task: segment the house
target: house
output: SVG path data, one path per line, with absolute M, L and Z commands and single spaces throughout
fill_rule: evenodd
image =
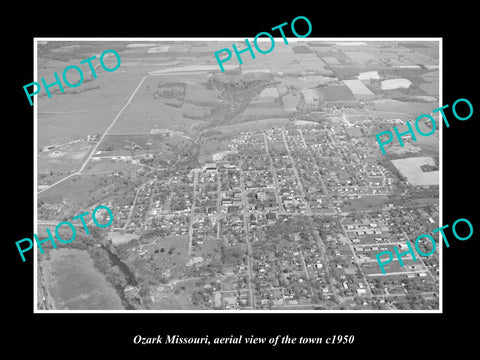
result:
M 276 216 L 277 217 L 275 213 L 271 212 L 267 213 L 266 216 L 267 220 L 271 220 L 272 221 L 276 220 Z
M 266 193 L 264 192 L 257 192 L 256 197 L 257 199 L 261 201 L 265 201 L 266 199 Z
M 358 295 L 365 295 L 366 293 L 366 289 L 364 288 L 358 288 L 356 291 Z
M 217 166 L 215 163 L 206 163 L 202 168 L 202 170 L 208 173 L 216 172 L 218 171 Z

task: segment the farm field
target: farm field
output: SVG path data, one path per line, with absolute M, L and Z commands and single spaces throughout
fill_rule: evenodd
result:
M 363 98 L 368 97 L 372 97 L 374 96 L 372 92 L 359 80 L 343 80 L 343 82 L 356 97 L 360 99 Z
M 184 118 L 182 108 L 183 100 L 177 104 L 173 105 L 172 100 L 154 96 L 160 82 L 159 78 L 155 77 L 153 78 L 148 78 L 143 82 L 129 106 L 125 110 L 112 128 L 109 134 L 120 134 L 149 133 L 156 128 L 173 129 L 183 131 L 188 131 L 190 127 L 197 123 L 197 121 Z M 167 105 L 167 103 L 172 103 L 172 105 Z
M 75 139 L 81 139 L 85 138 L 89 135 L 99 134 L 103 133 L 113 120 L 119 110 L 99 110 L 97 111 L 83 110 L 75 112 L 63 112 L 49 113 L 39 112 L 38 117 L 38 146 L 40 149 L 50 145 L 63 144 Z
M 103 274 L 99 273 L 93 266 L 93 261 L 86 251 L 74 249 L 58 249 L 49 251 L 50 260 L 42 259 L 40 266 L 42 267 L 46 286 L 54 303 L 55 308 L 60 310 L 64 309 L 73 310 L 98 310 L 113 309 L 124 310 L 121 301 L 115 291 L 104 278 Z
M 415 120 L 419 115 L 423 114 L 427 114 L 438 107 L 430 102 L 407 102 L 395 100 L 387 99 L 382 99 L 380 100 L 372 100 L 373 106 L 376 111 L 391 112 L 395 112 L 407 114 L 411 116 Z M 409 119 L 402 119 L 403 120 L 411 120 Z
M 266 104 L 262 106 L 253 105 L 249 105 L 237 118 L 238 120 L 243 121 L 250 121 L 259 120 L 263 118 L 268 118 L 272 116 L 280 117 L 287 116 L 287 111 L 281 106 L 277 103 L 270 104 Z
M 392 160 L 393 165 L 402 173 L 412 185 L 439 185 L 439 180 L 440 176 L 438 171 L 423 172 L 420 166 L 425 165 L 435 165 L 434 160 L 430 157 L 414 157 L 410 158 Z
M 280 81 L 283 86 L 288 87 L 292 86 L 300 90 L 305 89 L 313 88 L 319 86 L 326 85 L 333 82 L 337 81 L 337 79 L 333 77 L 325 76 L 304 76 L 300 77 L 296 76 L 287 76 L 283 77 L 275 77 L 273 80 Z
M 351 91 L 346 86 L 342 84 L 343 85 L 330 85 L 322 87 L 317 88 L 318 93 L 320 94 L 324 101 L 328 102 L 331 101 L 336 101 L 355 100 L 355 98 Z
M 128 99 L 142 78 L 144 73 L 137 71 L 123 73 L 115 71 L 111 73 L 99 73 L 97 79 L 72 89 L 67 87 L 64 89 L 68 89 L 64 94 L 58 93 L 52 94 L 51 98 L 44 96 L 39 96 L 38 107 L 39 113 L 46 112 L 57 112 L 61 109 L 62 112 L 78 111 L 84 111 L 88 108 L 88 111 L 109 110 L 118 112 Z M 86 92 L 85 88 L 95 88 Z

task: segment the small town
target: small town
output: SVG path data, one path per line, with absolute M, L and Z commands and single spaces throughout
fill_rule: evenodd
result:
M 77 115 L 62 111 L 59 100 L 68 102 L 69 96 L 89 96 L 99 90 L 84 83 L 82 93 L 58 96 L 56 101 L 40 107 L 39 118 L 58 127 L 55 134 L 41 130 L 38 153 L 38 231 L 102 204 L 112 210 L 115 219 L 109 229 L 97 229 L 62 247 L 39 256 L 38 306 L 42 309 L 98 307 L 121 310 L 313 310 L 377 311 L 386 310 L 437 310 L 439 306 L 440 261 L 438 253 L 415 260 L 409 255 L 389 262 L 383 274 L 375 255 L 383 251 L 407 250 L 406 243 L 439 227 L 439 132 L 415 140 L 408 134 L 386 146 L 386 156 L 380 151 L 375 134 L 396 125 L 403 132 L 407 121 L 438 107 L 438 48 L 436 42 L 319 42 L 311 41 L 275 48 L 277 57 L 258 58 L 221 73 L 210 54 L 222 44 L 216 43 L 175 42 L 149 46 L 120 42 L 115 49 L 122 57 L 122 66 L 109 76 L 126 85 L 117 105 L 122 110 L 104 121 L 104 113 L 111 114 L 110 108 L 90 113 L 89 129 L 79 129 L 73 136 L 60 120 Z M 56 291 L 87 271 L 92 281 L 82 290 Z M 49 43 L 40 48 L 48 64 L 62 56 L 62 48 Z M 94 85 L 115 92 L 114 81 L 96 79 Z M 147 73 L 138 71 L 138 59 L 142 57 Z M 425 134 L 432 123 L 417 124 Z M 71 271 L 62 275 L 68 257 Z M 421 244 L 427 253 L 431 244 Z M 78 46 L 78 57 L 86 56 Z M 58 106 L 58 113 L 48 108 Z

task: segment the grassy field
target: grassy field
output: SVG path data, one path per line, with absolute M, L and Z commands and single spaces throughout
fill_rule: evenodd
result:
M 349 199 L 344 202 L 344 211 L 352 211 L 365 210 L 380 209 L 384 206 L 388 199 L 387 195 L 365 195 L 358 199 Z
M 86 251 L 71 249 L 58 249 L 49 251 L 50 260 L 43 258 L 39 266 L 42 266 L 47 288 L 55 303 L 54 305 L 56 309 L 82 310 L 101 310 L 114 309 L 122 310 L 124 309 L 118 296 L 113 288 L 108 284 L 103 275 L 96 271 L 93 265 L 93 261 Z
M 122 72 L 120 70 L 110 73 L 103 72 L 98 74 L 98 78 L 86 84 L 82 84 L 76 88 L 72 88 L 64 87 L 68 90 L 63 94 L 59 93 L 53 94 L 51 98 L 44 96 L 39 97 L 38 108 L 38 112 L 59 112 L 78 111 L 82 112 L 89 111 L 109 110 L 118 112 L 128 99 L 144 75 L 144 73 L 138 71 Z M 92 87 L 96 88 L 88 91 L 84 89 Z M 50 90 L 52 91 L 58 87 L 55 87 Z
M 159 128 L 175 129 L 182 131 L 186 131 L 198 121 L 187 119 L 183 117 L 183 111 L 182 107 L 176 107 L 165 104 L 171 99 L 155 98 L 155 94 L 159 83 L 159 78 L 147 78 L 138 91 L 129 106 L 127 107 L 111 130 L 110 134 L 120 134 L 149 133 L 152 129 Z
M 133 240 L 138 239 L 138 235 L 134 234 L 121 234 L 119 231 L 109 232 L 109 237 L 111 240 L 113 245 L 117 245 L 129 242 Z
M 378 100 L 380 101 L 374 100 L 373 101 L 375 111 L 395 112 L 407 114 L 412 116 L 413 120 L 417 117 L 423 114 L 427 114 L 438 107 L 431 103 L 423 102 L 407 102 L 391 100 L 392 101 Z M 409 119 L 401 119 L 404 120 L 411 120 Z
M 217 91 L 207 89 L 205 86 L 197 83 L 192 82 L 187 84 L 185 94 L 185 101 L 188 102 L 199 105 L 210 105 L 212 106 L 217 104 L 219 100 L 218 97 L 220 93 L 216 92 Z
M 139 169 L 145 166 L 133 164 L 125 161 L 120 160 L 104 159 L 98 160 L 90 160 L 88 164 L 82 173 L 91 174 L 102 175 L 97 173 L 103 173 L 107 174 L 113 172 L 122 172 L 128 174 L 134 172 Z
M 188 262 L 187 247 L 187 236 L 169 236 L 165 237 L 159 237 L 152 239 L 143 239 L 141 244 L 153 244 L 142 247 L 142 250 L 146 250 L 149 252 L 145 255 L 149 255 L 153 256 L 153 264 L 163 272 L 184 266 Z
M 229 150 L 228 146 L 229 142 L 228 140 L 218 140 L 210 139 L 206 142 L 201 144 L 200 146 L 198 159 L 200 164 L 207 162 L 212 162 L 213 160 L 212 156 L 216 153 L 227 150 Z
M 44 113 L 40 112 L 38 115 L 38 147 L 42 148 L 48 145 L 64 144 L 71 140 L 78 139 L 82 139 L 87 137 L 87 135 L 102 134 L 114 118 L 118 110 L 89 111 L 87 107 L 84 111 L 67 113 L 62 112 L 58 113 Z
M 79 142 L 73 144 L 65 145 L 49 151 L 43 151 L 39 153 L 37 159 L 38 173 L 49 175 L 43 180 L 46 181 L 53 180 L 58 175 L 66 176 L 70 172 L 74 172 L 79 169 L 84 160 L 89 153 L 92 146 L 92 144 L 85 142 Z
M 139 147 L 138 151 L 139 150 L 143 150 L 143 153 L 158 149 L 161 150 L 165 150 L 165 136 L 158 134 L 148 134 L 146 135 L 131 134 L 127 135 L 107 135 L 97 149 L 97 150 L 102 151 L 114 152 L 117 150 L 131 150 L 135 146 Z
M 414 157 L 410 158 L 392 160 L 393 165 L 402 173 L 412 185 L 439 185 L 440 176 L 438 171 L 423 172 L 420 166 L 426 164 L 430 165 L 434 165 L 433 159 L 429 157 Z
M 253 121 L 271 117 L 273 116 L 278 117 L 283 117 L 288 115 L 284 107 L 281 106 L 277 103 L 273 103 L 271 104 L 267 104 L 261 107 L 256 105 L 250 105 L 237 117 L 241 121 Z
M 324 101 L 336 101 L 355 100 L 355 98 L 351 91 L 344 85 L 331 85 L 317 88 L 318 93 L 320 94 Z
M 154 300 L 150 308 L 157 310 L 191 310 L 193 305 L 192 302 L 192 292 L 197 288 L 195 284 L 198 280 L 182 280 L 175 284 L 174 289 L 171 289 L 167 287 L 159 286 L 152 286 L 150 290 Z
M 51 98 L 44 96 L 38 96 L 38 145 L 40 150 L 48 145 L 68 144 L 71 140 L 85 139 L 87 135 L 102 134 L 111 123 L 118 112 L 128 99 L 142 77 L 140 71 L 126 72 L 120 69 L 112 73 L 98 72 L 98 78 L 83 84 L 76 88 L 67 88 L 65 93 L 54 93 Z M 51 181 L 56 180 L 78 169 L 90 149 L 90 143 L 88 147 L 77 143 L 48 153 L 40 153 L 38 159 L 38 174 L 49 174 L 52 170 Z M 39 74 L 48 80 L 55 71 L 62 71 L 67 64 L 61 61 L 39 58 Z
M 108 179 L 110 177 L 101 175 L 92 174 L 90 175 L 81 175 L 83 176 L 76 175 L 55 186 L 53 190 L 48 190 L 42 193 L 37 198 L 51 204 L 65 202 L 74 204 L 79 207 L 80 210 L 89 205 L 95 200 L 91 200 L 96 196 L 99 196 L 107 190 L 104 184 L 104 179 Z

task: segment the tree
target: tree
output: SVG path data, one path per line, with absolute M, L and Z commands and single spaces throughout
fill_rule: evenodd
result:
M 245 253 L 245 252 L 238 243 L 233 249 L 232 252 L 233 257 L 237 258 L 241 258 Z

